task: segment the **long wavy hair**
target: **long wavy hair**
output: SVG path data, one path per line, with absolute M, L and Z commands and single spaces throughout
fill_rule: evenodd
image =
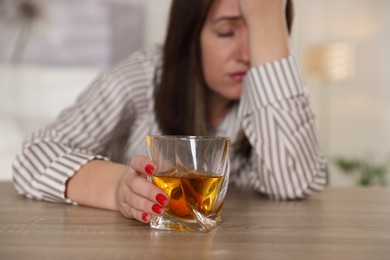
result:
M 214 0 L 172 0 L 166 37 L 162 52 L 162 73 L 155 92 L 155 109 L 156 119 L 163 134 L 180 135 L 208 135 L 210 131 L 207 120 L 205 98 L 207 86 L 203 73 L 200 39 L 201 32 Z M 250 145 L 242 130 L 238 150 L 247 156 L 250 152 Z M 288 0 L 286 8 L 286 18 L 288 30 L 290 33 L 293 19 L 293 7 L 292 0 Z

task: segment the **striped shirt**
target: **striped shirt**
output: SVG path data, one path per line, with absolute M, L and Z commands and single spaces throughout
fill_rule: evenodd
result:
M 31 134 L 23 143 L 22 150 L 16 157 L 13 167 L 13 180 L 17 191 L 27 197 L 57 202 L 75 203 L 65 197 L 66 183 L 86 162 L 95 159 L 110 160 L 128 165 L 133 155 L 146 155 L 144 136 L 152 134 L 157 135 L 161 133 L 155 118 L 154 109 L 154 100 L 155 78 L 160 76 L 161 60 L 161 53 L 158 49 L 136 52 L 127 59 L 110 69 L 100 74 L 78 98 L 75 103 L 60 114 L 57 119 L 45 127 Z M 234 144 L 241 129 L 243 129 L 252 147 L 252 156 L 243 164 L 240 156 L 231 155 L 230 181 L 239 186 L 251 188 L 274 199 L 293 199 L 302 198 L 314 191 L 319 191 L 326 185 L 327 173 L 326 161 L 319 147 L 315 131 L 315 121 L 294 56 L 264 64 L 250 69 L 244 80 L 244 90 L 239 104 L 232 108 L 217 130 L 216 135 L 230 137 Z

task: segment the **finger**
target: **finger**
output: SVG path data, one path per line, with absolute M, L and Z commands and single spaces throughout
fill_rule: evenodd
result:
M 138 176 L 134 176 L 128 184 L 128 188 L 133 192 L 136 194 L 145 198 L 164 207 L 167 204 L 168 200 L 168 196 L 163 190 L 147 180 Z
M 133 198 L 134 196 L 138 196 L 146 199 L 154 203 L 158 203 L 162 207 L 166 206 L 168 202 L 168 197 L 166 193 L 160 188 L 151 182 L 142 177 L 138 174 L 130 166 L 128 171 L 124 178 L 124 182 L 127 192 L 125 190 L 125 200 L 129 200 L 126 198 Z M 138 210 L 143 210 L 146 208 L 141 208 L 138 206 Z
M 133 169 L 137 172 L 149 175 L 152 175 L 155 170 L 155 166 L 151 160 L 144 156 L 136 156 L 134 157 L 133 157 L 130 164 Z
M 149 216 L 145 216 L 146 213 L 148 215 L 160 215 L 164 214 L 164 207 L 156 203 L 138 195 L 130 191 L 123 195 L 124 199 L 120 204 L 120 210 L 123 215 L 128 218 L 136 218 L 139 220 L 141 219 L 145 221 L 149 220 Z M 143 216 L 142 213 L 145 213 Z
M 151 219 L 151 215 L 147 213 L 137 210 L 131 207 L 127 204 L 125 204 L 124 209 L 125 213 L 125 217 L 132 218 L 133 218 L 141 222 L 148 223 L 149 223 Z
M 125 201 L 128 206 L 134 210 L 150 214 L 156 215 L 160 215 L 164 214 L 164 206 L 161 206 L 160 204 L 139 195 L 133 192 L 128 192 L 128 193 L 125 198 Z M 131 212 L 130 215 L 135 213 Z

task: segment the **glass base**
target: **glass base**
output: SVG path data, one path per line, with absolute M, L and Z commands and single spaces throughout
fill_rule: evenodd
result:
M 162 230 L 177 231 L 192 231 L 207 232 L 213 229 L 219 225 L 221 221 L 221 217 L 219 213 L 215 219 L 208 218 L 201 215 L 195 215 L 196 219 L 190 220 L 186 220 L 174 218 L 168 215 L 164 214 L 163 216 L 153 216 L 150 223 L 150 227 L 156 229 Z

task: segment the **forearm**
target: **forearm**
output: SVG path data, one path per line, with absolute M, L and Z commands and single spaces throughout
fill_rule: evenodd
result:
M 268 62 L 281 59 L 287 57 L 289 54 L 289 47 L 286 29 L 285 30 L 286 25 L 282 23 L 282 19 L 278 20 L 276 18 L 272 25 L 273 26 L 268 25 L 268 21 L 261 21 L 254 24 L 250 28 L 250 37 L 249 41 L 250 55 L 251 66 L 253 67 Z
M 239 110 L 239 116 L 243 122 L 242 126 L 253 148 L 252 169 L 253 184 L 255 189 L 277 199 L 290 199 L 303 198 L 312 192 L 321 190 L 326 183 L 326 161 L 316 139 L 314 116 L 311 110 L 307 95 L 304 90 L 296 62 L 294 57 L 290 56 L 286 59 L 276 61 L 253 68 L 246 77 L 245 84 L 245 89 L 241 98 Z M 269 75 L 277 80 L 259 80 L 263 75 Z
M 128 166 L 100 160 L 92 160 L 83 166 L 68 182 L 66 196 L 79 204 L 89 206 L 112 210 L 117 210 L 116 195 L 119 183 Z

